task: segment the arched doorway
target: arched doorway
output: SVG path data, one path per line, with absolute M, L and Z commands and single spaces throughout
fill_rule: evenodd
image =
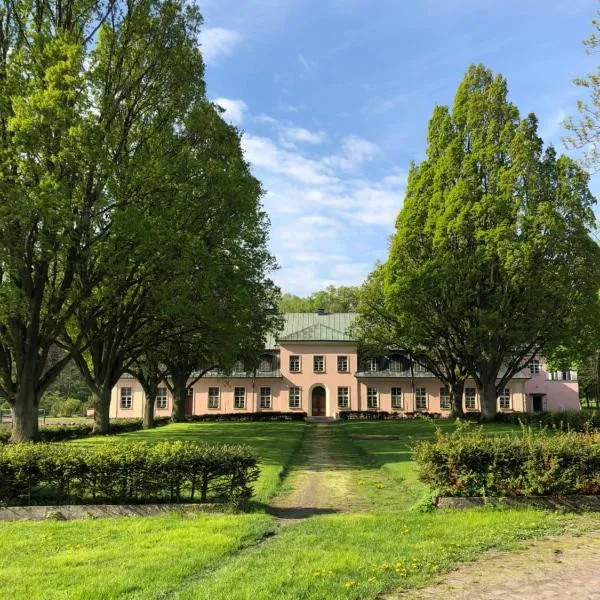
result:
M 312 411 L 312 416 L 326 416 L 326 393 L 324 387 L 320 386 L 315 386 L 312 391 L 312 397 L 311 401 Z

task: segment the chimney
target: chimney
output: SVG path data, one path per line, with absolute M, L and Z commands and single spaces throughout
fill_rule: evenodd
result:
M 320 316 L 326 315 L 325 314 L 325 309 L 323 308 L 318 308 L 317 314 Z

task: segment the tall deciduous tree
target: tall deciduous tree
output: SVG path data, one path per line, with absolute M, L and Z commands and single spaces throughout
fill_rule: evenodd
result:
M 588 313 L 598 310 L 599 250 L 588 234 L 594 222 L 587 175 L 568 156 L 557 157 L 552 147 L 544 151 L 534 114 L 521 119 L 516 107 L 508 101 L 506 80 L 481 66 L 471 66 L 459 87 L 452 108 L 437 106 L 429 125 L 427 157 L 422 163 L 411 167 L 404 207 L 399 215 L 388 261 L 385 266 L 384 296 L 387 307 L 400 315 L 403 321 L 435 319 L 441 335 L 447 336 L 453 354 L 474 380 L 479 390 L 483 419 L 494 419 L 497 409 L 497 394 L 525 366 L 534 354 L 549 350 L 576 337 Z
M 467 373 L 453 350 L 454 346 L 444 322 L 438 323 L 435 304 L 437 298 L 423 289 L 410 289 L 411 294 L 419 294 L 420 303 L 411 301 L 411 309 L 418 308 L 419 313 L 412 312 L 408 314 L 400 310 L 397 301 L 387 306 L 384 293 L 385 271 L 384 265 L 378 265 L 363 284 L 358 309 L 360 316 L 353 326 L 362 350 L 368 354 L 374 355 L 397 350 L 407 353 L 411 359 L 424 367 L 435 375 L 448 388 L 451 404 L 451 416 L 460 417 L 464 415 L 462 398 Z
M 575 84 L 588 93 L 589 98 L 577 101 L 578 118 L 570 117 L 564 123 L 569 134 L 564 140 L 568 147 L 583 151 L 582 162 L 585 167 L 595 172 L 600 168 L 600 64 L 594 72 L 574 79 Z M 594 56 L 600 54 L 600 19 L 596 18 L 592 22 L 595 31 L 583 42 L 587 54 Z M 600 18 L 600 9 L 597 14 Z
M 14 415 L 12 440 L 33 439 L 37 432 L 37 407 L 41 395 L 72 356 L 78 363 L 96 397 L 97 429 L 106 431 L 110 388 L 145 344 L 140 333 L 154 316 L 153 311 L 170 293 L 177 294 L 177 277 L 203 282 L 202 294 L 190 299 L 190 312 L 210 319 L 203 301 L 217 290 L 232 291 L 223 284 L 233 275 L 265 293 L 273 288 L 267 276 L 273 262 L 265 247 L 266 223 L 259 204 L 261 189 L 243 160 L 237 131 L 225 124 L 215 107 L 205 100 L 202 62 L 197 40 L 201 18 L 195 6 L 185 0 L 142 0 L 119 2 L 112 0 L 31 0 L 0 5 L 0 342 L 0 393 L 10 401 Z M 247 269 L 246 280 L 238 276 L 236 269 Z M 58 340 L 68 352 L 58 351 Z
M 31 439 L 37 435 L 37 408 L 41 396 L 70 359 L 68 354 L 55 352 L 56 340 L 81 300 L 73 291 L 80 262 L 103 238 L 109 226 L 105 217 L 113 202 L 106 191 L 110 184 L 106 167 L 110 160 L 105 143 L 115 132 L 109 123 L 95 112 L 90 101 L 90 80 L 87 60 L 100 26 L 104 21 L 112 3 L 100 2 L 33 0 L 26 2 L 9 2 L 0 6 L 0 392 L 11 405 L 13 413 L 13 441 Z

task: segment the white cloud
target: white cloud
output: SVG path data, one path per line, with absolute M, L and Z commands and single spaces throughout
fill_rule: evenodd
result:
M 299 53 L 297 56 L 298 62 L 303 66 L 307 73 L 311 73 L 315 70 L 317 65 L 316 62 L 309 59 L 304 56 L 303 54 Z
M 367 139 L 354 135 L 344 136 L 332 149 L 335 139 L 315 131 L 314 141 L 292 146 L 290 131 L 304 129 L 291 123 L 283 123 L 262 114 L 254 120 L 269 126 L 270 137 L 248 134 L 243 136 L 242 143 L 247 159 L 266 190 L 263 202 L 272 222 L 270 245 L 281 267 L 274 278 L 284 291 L 305 295 L 330 285 L 359 285 L 373 267 L 376 259 L 381 258 L 381 245 L 393 231 L 395 220 L 402 204 L 406 182 L 406 171 L 391 167 L 376 177 L 372 172 L 372 161 L 380 171 L 384 152 L 378 145 Z M 328 153 L 317 141 L 327 142 Z M 311 137 L 303 133 L 298 138 Z
M 216 27 L 202 30 L 200 34 L 200 40 L 203 57 L 206 64 L 213 64 L 217 62 L 219 58 L 231 55 L 235 47 L 239 45 L 242 40 L 242 36 L 238 32 L 224 28 Z
M 239 125 L 243 122 L 247 107 L 246 103 L 242 100 L 237 100 L 220 97 L 214 100 L 214 103 L 220 106 L 225 110 L 224 117 L 235 125 Z
M 283 174 L 307 185 L 321 185 L 334 183 L 335 179 L 326 167 L 318 161 L 309 159 L 298 153 L 288 151 L 277 146 L 271 139 L 246 134 L 242 139 L 242 146 L 245 152 L 246 159 L 256 167 L 265 169 L 273 173 Z
M 346 137 L 342 141 L 342 148 L 340 153 L 326 158 L 325 163 L 329 165 L 349 172 L 357 170 L 364 162 L 369 161 L 377 157 L 382 152 L 378 145 L 358 136 L 351 135 Z
M 282 130 L 282 135 L 287 142 L 303 142 L 313 144 L 318 144 L 324 142 L 327 138 L 325 132 L 321 131 L 310 131 L 301 127 L 287 127 Z

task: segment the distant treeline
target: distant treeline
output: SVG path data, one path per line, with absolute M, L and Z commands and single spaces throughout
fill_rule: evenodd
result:
M 287 293 L 284 293 L 279 303 L 279 311 L 283 313 L 292 312 L 308 313 L 312 312 L 316 312 L 320 309 L 324 309 L 327 313 L 348 312 L 355 312 L 357 309 L 360 286 L 340 286 L 338 287 L 331 285 L 324 290 L 318 291 L 307 297 L 302 297 Z

